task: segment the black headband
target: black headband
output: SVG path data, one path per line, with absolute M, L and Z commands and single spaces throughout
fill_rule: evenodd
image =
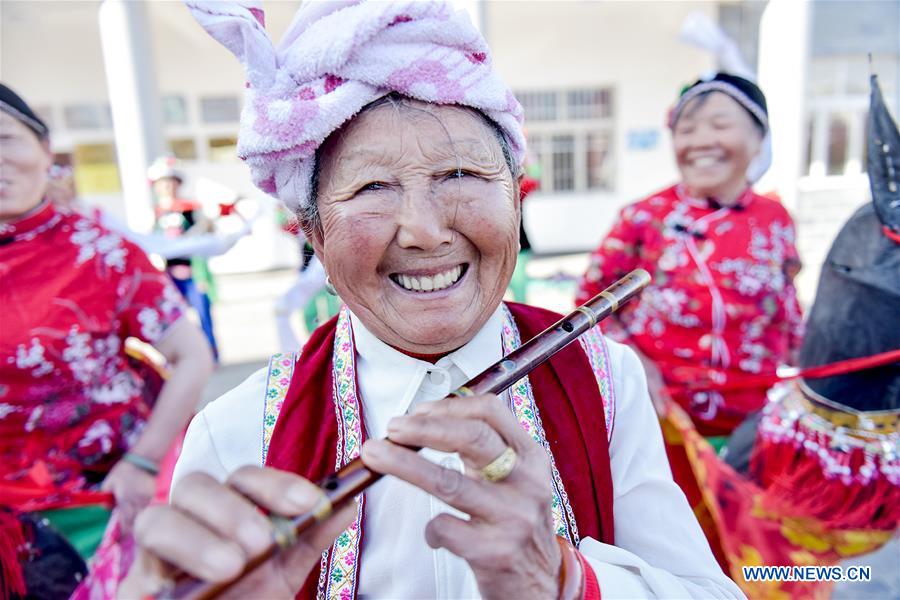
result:
M 35 133 L 39 139 L 43 139 L 48 136 L 49 130 L 47 126 L 18 94 L 5 85 L 0 82 L 0 111 L 4 112 L 15 118 Z
M 761 89 L 754 83 L 744 78 L 724 73 L 717 73 L 713 78 L 699 80 L 684 90 L 670 115 L 669 126 L 673 128 L 685 105 L 693 99 L 702 94 L 714 91 L 725 93 L 739 103 L 751 116 L 762 129 L 764 133 L 768 131 L 768 118 L 766 98 Z

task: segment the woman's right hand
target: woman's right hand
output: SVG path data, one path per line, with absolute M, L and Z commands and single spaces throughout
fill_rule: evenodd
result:
M 152 505 L 139 514 L 135 522 L 135 536 L 138 552 L 131 569 L 119 589 L 119 598 L 139 598 L 154 595 L 162 591 L 173 567 L 210 582 L 228 581 L 238 575 L 252 558 L 262 553 L 273 541 L 272 526 L 257 507 L 286 516 L 294 516 L 313 509 L 322 492 L 312 483 L 294 474 L 269 468 L 246 466 L 235 471 L 223 485 L 205 473 L 192 473 L 177 483 L 169 505 Z M 233 586 L 223 597 L 294 598 L 310 571 L 320 560 L 322 551 L 333 543 L 334 539 L 351 524 L 356 514 L 356 503 L 351 503 L 305 533 L 294 547 L 280 553 Z

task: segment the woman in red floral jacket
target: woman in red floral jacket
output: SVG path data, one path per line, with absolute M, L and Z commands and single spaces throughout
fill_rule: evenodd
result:
M 108 497 L 114 498 L 123 528 L 128 531 L 136 513 L 148 503 L 155 489 L 153 472 L 192 414 L 212 367 L 210 351 L 199 329 L 184 317 L 185 305 L 166 275 L 154 267 L 140 248 L 86 216 L 56 208 L 45 196 L 48 170 L 52 162 L 47 127 L 19 96 L 0 83 L 0 315 L 0 506 L 18 513 L 56 509 L 70 510 L 65 521 L 85 534 L 75 546 L 86 556 L 99 539 L 105 520 L 91 519 L 90 525 L 73 511 Z M 124 342 L 130 336 L 154 346 L 166 359 L 170 375 L 160 389 L 150 389 L 145 374 L 128 361 Z
M 631 344 L 642 356 L 658 394 L 667 392 L 688 410 L 701 434 L 713 436 L 725 435 L 765 401 L 765 388 L 725 392 L 702 388 L 704 383 L 720 384 L 750 374 L 772 373 L 779 364 L 788 363 L 801 338 L 801 313 L 792 280 L 800 268 L 792 219 L 779 201 L 754 193 L 745 173 L 759 151 L 768 126 L 765 96 L 753 82 L 722 73 L 709 80 L 697 82 L 683 93 L 670 118 L 676 161 L 683 181 L 624 208 L 612 229 L 591 257 L 589 267 L 580 284 L 577 301 L 582 302 L 631 269 L 641 267 L 653 274 L 653 283 L 636 302 L 627 307 L 608 328 L 610 334 Z

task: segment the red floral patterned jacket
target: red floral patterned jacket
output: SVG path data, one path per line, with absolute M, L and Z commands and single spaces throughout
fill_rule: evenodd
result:
M 724 382 L 744 374 L 773 373 L 779 364 L 788 363 L 802 336 L 802 317 L 792 280 L 801 265 L 794 244 L 794 225 L 781 203 L 747 189 L 734 207 L 720 207 L 708 200 L 691 198 L 679 184 L 624 208 L 616 224 L 591 257 L 589 267 L 579 286 L 577 302 L 583 302 L 632 269 L 645 268 L 654 279 L 637 302 L 629 305 L 620 314 L 619 325 L 607 325 L 607 333 L 638 348 L 657 364 L 671 393 L 689 412 L 703 435 L 727 434 L 750 412 L 760 408 L 765 399 L 765 388 L 724 393 L 685 386 L 706 382 Z
M 141 249 L 87 217 L 57 210 L 49 202 L 24 219 L 0 226 L 0 411 L 0 487 L 8 494 L 18 493 L 15 487 L 32 489 L 36 499 L 42 489 L 51 489 L 61 495 L 84 489 L 89 481 L 98 481 L 133 442 L 150 412 L 145 392 L 145 380 L 131 365 L 125 352 L 125 338 L 134 337 L 154 345 L 185 312 L 183 300 L 166 275 L 154 267 Z

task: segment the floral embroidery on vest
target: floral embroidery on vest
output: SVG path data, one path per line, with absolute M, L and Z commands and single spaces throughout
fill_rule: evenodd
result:
M 603 402 L 604 415 L 608 439 L 610 442 L 615 422 L 615 398 L 609 361 L 608 347 L 598 325 L 581 336 L 579 341 L 588 358 L 596 379 Z
M 343 307 L 337 321 L 332 363 L 333 367 L 333 394 L 338 425 L 338 435 L 336 468 L 340 468 L 359 456 L 364 437 L 357 387 L 355 364 L 355 348 L 348 308 Z M 343 600 L 355 597 L 357 588 L 360 546 L 365 495 L 360 494 L 357 515 L 351 526 L 339 535 L 330 550 L 323 555 L 318 588 L 318 598 L 338 598 Z
M 577 547 L 580 540 L 574 514 L 562 481 L 561 476 L 556 466 L 554 457 L 547 441 L 528 375 L 509 388 L 505 394 L 511 409 L 520 425 L 547 453 L 550 462 L 552 478 L 552 494 L 551 507 L 554 529 L 557 535 L 565 538 Z M 520 336 L 512 316 L 507 307 L 503 305 L 503 322 L 501 332 L 503 355 L 507 355 L 521 345 Z
M 272 356 L 269 363 L 267 378 L 263 423 L 262 464 L 265 465 L 269 445 L 277 419 L 279 415 L 291 381 L 294 366 L 300 354 L 289 353 L 285 354 L 280 353 Z

